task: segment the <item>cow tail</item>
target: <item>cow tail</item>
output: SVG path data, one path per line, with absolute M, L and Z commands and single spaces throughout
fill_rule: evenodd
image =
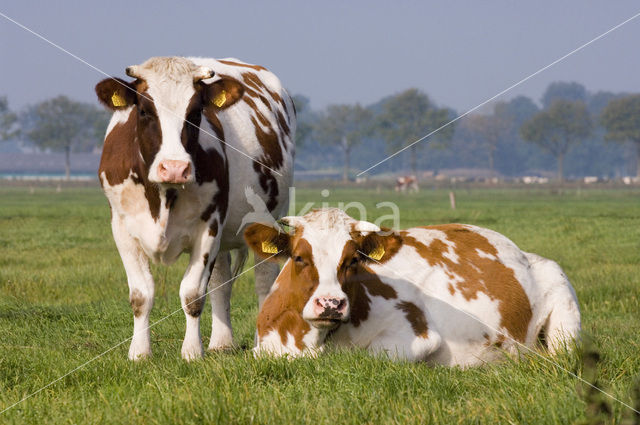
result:
M 244 268 L 246 261 L 248 257 L 248 250 L 247 246 L 242 248 L 235 249 L 235 255 L 233 256 L 232 267 L 231 266 L 232 272 L 232 281 L 234 281 Z

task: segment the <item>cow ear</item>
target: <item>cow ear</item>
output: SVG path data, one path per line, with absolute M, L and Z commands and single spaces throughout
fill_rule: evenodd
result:
M 402 241 L 400 236 L 396 233 L 388 229 L 384 229 L 376 233 L 370 233 L 365 236 L 363 236 L 359 244 L 359 251 L 365 255 L 365 259 L 371 262 L 375 262 L 384 263 L 395 255 L 401 247 Z
M 249 247 L 260 257 L 275 261 L 286 259 L 290 254 L 290 235 L 282 232 L 270 226 L 258 223 L 254 223 L 247 227 L 244 233 L 244 237 Z
M 219 110 L 228 108 L 240 100 L 244 94 L 244 86 L 238 81 L 229 77 L 224 77 L 206 86 L 205 95 L 205 104 Z
M 132 85 L 132 84 L 118 78 L 107 78 L 96 85 L 95 90 L 98 98 L 108 109 L 115 110 L 125 109 L 135 104 L 137 99 L 135 90 Z

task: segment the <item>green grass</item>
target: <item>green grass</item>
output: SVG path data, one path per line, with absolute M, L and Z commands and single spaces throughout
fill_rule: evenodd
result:
M 238 349 L 233 353 L 208 354 L 203 361 L 184 363 L 179 354 L 185 324 L 178 297 L 178 284 L 186 265 L 186 257 L 170 268 L 153 266 L 157 287 L 152 322 L 179 311 L 152 329 L 153 359 L 135 364 L 126 360 L 127 342 L 0 415 L 0 423 L 239 423 L 306 423 L 310 424 L 415 423 L 551 423 L 566 424 L 584 420 L 585 404 L 578 393 L 579 381 L 566 372 L 535 355 L 469 370 L 392 362 L 360 352 L 331 352 L 313 360 L 254 359 L 251 354 L 256 312 L 252 272 L 243 275 L 233 288 L 232 317 Z M 131 336 L 132 320 L 124 271 L 110 233 L 108 204 L 98 189 L 35 189 L 0 187 L 0 411 Z M 640 290 L 640 191 L 631 189 L 566 191 L 562 195 L 543 190 L 456 190 L 458 209 L 449 209 L 447 192 L 424 190 L 417 196 L 402 196 L 390 191 L 335 189 L 325 198 L 314 188 L 297 192 L 297 205 L 361 201 L 367 208 L 370 220 L 390 213 L 389 208 L 375 208 L 376 202 L 395 201 L 401 209 L 401 227 L 450 222 L 474 223 L 502 232 L 524 249 L 559 261 L 577 290 L 583 314 L 583 329 L 592 335 L 602 357 L 598 381 L 616 397 L 630 404 L 632 380 L 640 374 Z M 555 358 L 563 368 L 582 375 L 579 355 L 574 353 Z M 208 344 L 210 313 L 207 308 L 203 317 L 204 342 Z M 613 401 L 616 422 L 621 420 L 625 407 Z

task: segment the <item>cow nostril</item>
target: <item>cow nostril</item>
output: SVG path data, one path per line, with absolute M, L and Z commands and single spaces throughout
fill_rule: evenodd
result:
M 324 304 L 321 301 L 321 299 L 317 298 L 316 297 L 315 302 L 316 306 L 323 308 L 324 308 Z
M 184 178 L 188 178 L 190 176 L 191 172 L 191 167 L 188 163 L 182 174 L 183 179 Z
M 338 311 L 342 310 L 344 309 L 346 305 L 346 301 L 345 299 L 341 299 L 336 307 Z

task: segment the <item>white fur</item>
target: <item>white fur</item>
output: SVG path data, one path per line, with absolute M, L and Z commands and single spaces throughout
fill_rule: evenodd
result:
M 215 182 L 200 185 L 188 184 L 178 189 L 178 196 L 172 209 L 167 208 L 166 189 L 160 184 L 160 217 L 153 219 L 141 185 L 134 184 L 133 174 L 121 184 L 110 186 L 104 174 L 100 177 L 113 213 L 112 224 L 113 234 L 126 270 L 131 294 L 136 288 L 144 297 L 143 314 L 134 320 L 134 335 L 128 356 L 134 360 L 151 354 L 148 326 L 148 315 L 153 302 L 154 286 L 147 258 L 167 264 L 174 262 L 182 252 L 191 252 L 191 259 L 180 286 L 180 295 L 187 322 L 181 357 L 189 360 L 202 357 L 203 349 L 200 334 L 199 318 L 189 316 L 186 302 L 205 293 L 208 282 L 208 265 L 221 253 L 243 247 L 241 225 L 243 216 L 253 210 L 244 197 L 244 188 L 250 186 L 266 201 L 266 195 L 260 187 L 259 177 L 254 170 L 252 160 L 258 160 L 263 153 L 250 119 L 253 114 L 245 101 L 241 101 L 220 112 L 218 117 L 225 131 L 225 148 L 203 116 L 199 141 L 204 149 L 213 149 L 222 154 L 228 165 L 230 186 L 228 214 L 222 218 L 216 211 L 206 224 L 200 219 L 202 212 L 220 189 Z M 292 133 L 280 141 L 283 152 L 283 164 L 273 172 L 279 188 L 276 208 L 272 213 L 277 218 L 288 209 L 288 190 L 292 177 L 295 125 L 292 101 L 275 76 L 269 72 L 225 65 L 214 59 L 198 58 L 155 58 L 132 68 L 132 73 L 146 80 L 149 94 L 154 100 L 159 116 L 163 142 L 150 168 L 149 178 L 153 183 L 160 180 L 157 174 L 159 162 L 166 159 L 192 162 L 180 141 L 187 105 L 194 93 L 193 78 L 203 74 L 207 68 L 242 80 L 242 72 L 254 72 L 273 91 L 279 94 L 286 103 L 291 115 L 286 114 L 283 107 L 266 92 L 262 94 L 270 100 L 272 108 L 279 110 L 286 118 Z M 210 294 L 214 316 L 210 349 L 224 348 L 232 344 L 231 322 L 228 312 L 231 286 L 229 264 L 222 260 L 213 270 L 212 288 L 225 284 Z M 266 272 L 256 275 L 256 284 L 262 300 L 273 282 L 274 271 L 265 268 Z M 107 136 L 116 125 L 125 123 L 134 107 L 114 112 L 107 131 Z M 209 235 L 209 226 L 213 220 L 218 220 L 219 228 L 216 237 Z M 270 122 L 277 123 L 273 113 L 264 107 L 263 112 Z M 204 81 L 211 83 L 218 77 L 214 77 Z M 208 253 L 208 263 L 202 259 Z
M 350 238 L 349 233 L 339 232 L 326 232 L 332 223 L 315 223 L 315 226 L 305 226 L 302 236 L 312 247 L 313 262 L 318 273 L 319 281 L 317 286 L 314 292 L 305 306 L 302 313 L 304 319 L 308 320 L 316 318 L 316 314 L 313 312 L 314 304 L 313 300 L 319 297 L 333 298 L 338 299 L 346 299 L 346 295 L 343 291 L 336 275 L 337 266 L 342 254 L 342 248 Z
M 368 318 L 357 327 L 350 323 L 343 324 L 331 335 L 331 341 L 338 346 L 354 346 L 366 348 L 374 353 L 409 360 L 423 360 L 433 364 L 469 366 L 493 360 L 501 356 L 503 351 L 515 354 L 535 345 L 540 331 L 545 328 L 550 352 L 555 352 L 578 337 L 580 329 L 580 314 L 576 295 L 565 275 L 556 263 L 533 254 L 523 253 L 512 241 L 494 231 L 466 225 L 469 230 L 485 237 L 497 249 L 497 256 L 479 252 L 479 256 L 503 263 L 513 271 L 529 300 L 532 314 L 526 338 L 521 344 L 510 337 L 507 330 L 502 328 L 498 301 L 479 291 L 476 297 L 468 300 L 456 289 L 452 295 L 449 288 L 460 281 L 460 276 L 449 277 L 451 271 L 439 265 L 431 266 L 412 246 L 404 245 L 387 263 L 372 263 L 369 268 L 375 272 L 382 282 L 394 288 L 398 295 L 395 300 L 369 294 L 372 303 Z M 323 271 L 321 282 L 334 287 L 339 284 L 337 274 L 337 258 L 349 236 L 351 219 L 338 209 L 317 211 L 296 219 L 297 224 L 304 227 L 303 237 L 309 241 L 314 252 L 314 259 Z M 412 302 L 424 312 L 428 327 L 428 337 L 416 336 L 404 314 L 396 305 L 402 301 Z M 460 260 L 454 250 L 455 242 L 446 239 L 446 234 L 438 230 L 415 228 L 406 232 L 426 246 L 438 238 L 451 248 L 444 256 L 455 262 Z M 258 341 L 257 351 L 279 354 L 281 343 L 276 331 L 268 342 Z M 324 345 L 322 336 L 307 339 L 307 348 L 314 352 Z M 499 351 L 491 343 L 504 338 Z M 306 355 L 298 350 L 288 354 Z

